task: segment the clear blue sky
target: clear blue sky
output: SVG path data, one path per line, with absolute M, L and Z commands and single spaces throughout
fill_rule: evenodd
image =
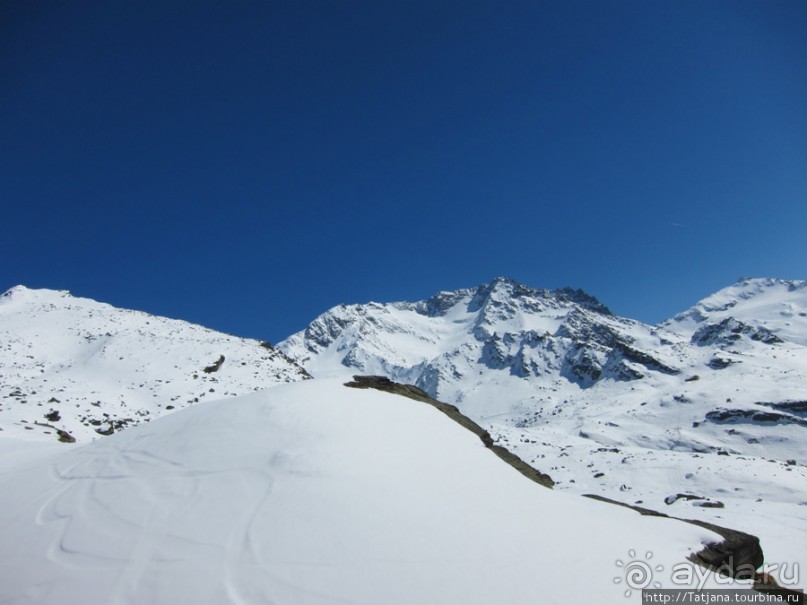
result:
M 743 276 L 807 278 L 807 2 L 780 0 L 438 2 L 434 1 L 92 1 L 1 0 L 0 5 L 0 290 L 17 284 L 64 289 L 114 304 L 189 320 L 240 335 L 281 340 L 336 303 L 421 299 L 439 290 L 473 286 L 503 274 L 535 287 L 580 286 L 618 313 L 655 323 Z

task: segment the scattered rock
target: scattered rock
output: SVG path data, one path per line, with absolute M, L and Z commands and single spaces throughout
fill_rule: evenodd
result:
M 693 494 L 678 493 L 678 494 L 667 496 L 664 500 L 665 504 L 670 505 L 679 500 L 680 499 L 689 501 L 692 500 L 706 500 L 706 498 L 702 496 L 698 496 Z
M 750 409 L 734 409 L 720 408 L 707 413 L 705 419 L 714 423 L 745 422 L 754 422 L 772 424 L 795 424 L 801 426 L 807 426 L 807 420 L 798 416 L 787 413 L 783 413 Z
M 723 502 L 717 501 L 707 500 L 699 501 L 693 502 L 693 505 L 705 508 L 724 508 L 725 506 Z
M 732 345 L 744 337 L 770 345 L 783 343 L 784 341 L 768 329 L 761 327 L 755 327 L 730 317 L 718 323 L 705 324 L 694 333 L 691 339 L 691 343 L 698 346 L 721 345 Z
M 204 368 L 203 371 L 207 374 L 217 372 L 225 361 L 225 356 L 221 355 L 218 360 L 211 365 Z
M 757 402 L 756 405 L 769 407 L 784 413 L 790 414 L 804 418 L 807 417 L 807 401 L 786 401 L 784 402 L 775 403 L 767 402 Z
M 717 370 L 725 369 L 736 362 L 730 358 L 718 357 L 716 356 L 709 361 L 707 365 L 712 369 Z
M 35 422 L 34 424 L 51 429 L 57 433 L 58 439 L 60 442 L 67 443 L 74 443 L 76 440 L 71 434 L 50 424 Z M 33 428 L 31 427 L 24 427 L 27 428 Z

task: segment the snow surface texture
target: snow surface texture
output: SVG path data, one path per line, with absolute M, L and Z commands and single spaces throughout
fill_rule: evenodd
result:
M 59 291 L 33 290 L 18 286 L 0 296 L 0 433 L 34 439 L 71 439 L 85 441 L 202 401 L 239 396 L 280 383 L 302 380 L 306 372 L 267 343 L 230 336 L 193 324 L 120 309 Z M 211 370 L 223 355 L 225 359 L 215 371 Z
M 704 299 L 687 311 L 662 324 L 667 328 L 688 333 L 707 323 L 716 323 L 729 318 L 767 329 L 787 341 L 807 345 L 807 281 L 792 281 L 772 279 L 742 279 L 738 283 L 724 289 Z
M 542 595 L 560 595 L 572 576 L 557 571 L 577 565 L 573 586 L 592 602 L 622 602 L 615 559 L 625 562 L 630 548 L 679 561 L 706 537 L 677 532 L 675 555 L 644 520 L 638 533 L 618 519 L 593 508 L 563 524 L 564 539 L 542 526 L 536 535 L 522 518 L 530 507 L 557 524 L 578 500 L 567 493 L 550 504 L 476 505 L 468 492 L 414 467 L 419 483 L 397 461 L 388 480 L 411 481 L 398 506 L 385 501 L 385 456 L 400 456 L 403 438 L 443 432 L 418 424 L 400 436 L 387 415 L 350 413 L 339 402 L 371 395 L 340 395 L 342 379 L 276 387 L 308 376 L 277 349 L 182 322 L 122 310 L 60 292 L 17 288 L 0 297 L 0 514 L 6 539 L 0 562 L 0 602 L 59 603 L 216 602 L 275 602 L 453 602 L 521 602 L 538 586 Z M 336 308 L 281 345 L 319 377 L 371 372 L 418 385 L 473 416 L 503 445 L 554 478 L 560 490 L 599 494 L 686 518 L 696 518 L 759 535 L 770 564 L 802 562 L 807 535 L 804 453 L 805 349 L 794 326 L 803 306 L 803 283 L 751 279 L 732 300 L 707 305 L 710 310 L 656 328 L 618 317 L 580 290 L 540 291 L 501 278 L 480 288 L 442 293 L 422 303 L 370 304 Z M 398 552 L 392 544 L 407 541 L 415 521 L 393 531 L 401 521 L 368 506 L 412 508 L 419 523 L 428 504 L 457 488 L 465 500 L 443 504 L 464 522 L 462 549 L 455 545 L 460 527 L 442 519 Z M 339 470 L 327 465 L 343 456 L 331 447 L 358 427 L 375 441 Z M 416 457 L 464 464 L 465 450 L 453 454 L 452 439 Z M 629 539 L 614 537 L 608 552 L 584 541 L 611 524 Z M 279 502 L 271 495 L 286 479 L 304 491 Z M 483 492 L 501 488 L 485 471 L 470 471 Z M 755 316 L 750 305 L 767 292 L 769 315 Z M 331 540 L 319 558 L 309 554 L 319 534 Z M 785 317 L 770 290 L 780 291 L 793 315 Z M 307 410 L 318 417 L 286 415 L 286 407 Z M 732 308 L 739 318 L 717 314 L 716 307 Z M 63 433 L 78 439 L 76 445 L 56 442 Z M 537 559 L 514 563 L 509 551 Z M 594 531 L 583 521 L 588 514 L 602 526 Z M 479 536 L 486 552 L 466 548 Z M 366 589 L 355 588 L 360 564 Z M 525 529 L 526 537 L 513 538 L 514 524 Z M 291 464 L 312 457 L 312 467 Z M 271 386 L 267 393 L 238 397 Z M 345 533 L 328 533 L 335 522 Z M 313 478 L 340 477 L 324 484 Z M 339 424 L 342 412 L 352 428 Z
M 540 291 L 503 278 L 476 288 L 441 293 L 423 302 L 339 306 L 319 316 L 308 328 L 277 345 L 316 377 L 374 373 L 418 386 L 437 399 L 454 404 L 490 431 L 501 443 L 553 478 L 560 489 L 601 495 L 683 517 L 700 518 L 761 536 L 769 564 L 797 563 L 807 570 L 803 545 L 807 543 L 807 325 L 807 282 L 749 278 L 721 291 L 658 327 L 615 316 L 593 297 L 575 290 Z
M 204 403 L 83 446 L 25 442 L 0 435 L 0 522 L 4 535 L 0 560 L 0 602 L 50 604 L 293 603 L 297 605 L 333 603 L 382 604 L 557 603 L 614 603 L 635 601 L 624 599 L 626 562 L 652 552 L 654 580 L 669 588 L 672 567 L 719 536 L 707 530 L 673 520 L 641 516 L 630 510 L 547 489 L 527 480 L 484 447 L 480 440 L 431 406 L 386 393 L 349 389 L 336 380 L 315 380 L 280 386 L 241 398 Z

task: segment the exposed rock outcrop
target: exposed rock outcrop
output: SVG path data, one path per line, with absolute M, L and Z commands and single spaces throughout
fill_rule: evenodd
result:
M 704 521 L 678 518 L 650 509 L 628 504 L 597 495 L 586 494 L 586 497 L 632 509 L 643 515 L 655 516 L 678 519 L 683 522 L 699 526 L 719 534 L 724 541 L 707 544 L 704 549 L 690 556 L 691 561 L 717 573 L 739 579 L 753 579 L 757 569 L 764 564 L 764 554 L 760 545 L 759 538 L 750 534 L 709 523 Z
M 784 342 L 781 338 L 766 328 L 749 325 L 736 319 L 729 317 L 717 323 L 708 323 L 700 327 L 691 337 L 691 343 L 698 346 L 720 345 L 724 346 L 734 344 L 742 339 L 743 337 L 766 344 L 779 344 Z
M 221 355 L 218 360 L 211 365 L 204 368 L 203 372 L 208 373 L 213 373 L 218 371 L 221 367 L 225 360 L 225 356 Z
M 465 428 L 478 436 L 485 446 L 507 463 L 529 479 L 545 487 L 551 488 L 555 483 L 550 476 L 541 472 L 529 465 L 505 448 L 495 444 L 489 433 L 469 418 L 461 413 L 457 407 L 440 402 L 430 397 L 427 393 L 415 386 L 398 383 L 382 376 L 362 376 L 356 375 L 353 381 L 344 384 L 348 387 L 366 389 L 370 388 L 400 395 L 431 405 Z

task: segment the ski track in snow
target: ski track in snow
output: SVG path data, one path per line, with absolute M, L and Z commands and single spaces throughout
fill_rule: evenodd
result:
M 84 446 L 58 447 L 3 466 L 0 475 L 3 503 L 0 520 L 8 535 L 0 566 L 0 601 L 12 603 L 286 603 L 305 604 L 345 603 L 388 604 L 500 602 L 533 604 L 537 599 L 594 598 L 606 591 L 619 599 L 612 562 L 633 548 L 651 549 L 659 563 L 670 567 L 717 536 L 704 529 L 669 520 L 643 517 L 629 510 L 549 490 L 528 481 L 485 448 L 478 438 L 429 406 L 390 394 L 350 389 L 328 379 L 278 387 L 248 397 L 204 404 Z M 0 449 L 14 448 L 14 441 L 3 438 Z M 587 583 L 572 580 L 583 570 Z
M 767 563 L 801 563 L 807 536 L 807 455 L 803 431 L 794 412 L 780 422 L 756 422 L 742 414 L 777 411 L 758 402 L 807 401 L 807 362 L 804 283 L 749 279 L 716 294 L 658 328 L 611 316 L 583 293 L 536 291 L 499 279 L 490 288 L 441 294 L 428 302 L 342 306 L 320 317 L 309 329 L 277 346 L 316 375 L 315 385 L 277 386 L 306 376 L 280 353 L 253 341 L 222 335 L 190 324 L 117 309 L 63 293 L 16 288 L 0 299 L 1 366 L 0 389 L 0 519 L 16 549 L 0 558 L 0 603 L 85 603 L 89 586 L 100 603 L 379 603 L 419 603 L 441 594 L 440 602 L 535 602 L 521 576 L 566 574 L 546 552 L 524 542 L 506 516 L 517 509 L 532 532 L 552 533 L 552 546 L 586 532 L 576 525 L 565 534 L 537 525 L 512 487 L 501 488 L 512 505 L 476 512 L 477 493 L 443 475 L 427 479 L 436 457 L 461 466 L 477 455 L 441 430 L 418 477 L 389 452 L 409 452 L 410 443 L 387 430 L 392 417 L 351 403 L 368 395 L 339 395 L 343 379 L 354 373 L 380 374 L 421 386 L 479 421 L 499 443 L 557 481 L 556 500 L 535 501 L 542 512 L 560 518 L 574 508 L 621 529 L 627 536 L 596 541 L 588 560 L 600 588 L 577 595 L 595 602 L 614 586 L 610 561 L 631 549 L 654 548 L 671 563 L 706 539 L 703 530 L 665 533 L 576 501 L 572 494 L 595 493 L 683 518 L 697 518 L 761 536 Z M 425 496 L 465 515 L 489 547 L 522 556 L 489 557 L 474 549 L 449 515 L 433 526 Z M 335 399 L 350 415 L 311 403 L 323 418 L 286 410 L 267 394 L 242 396 L 268 387 L 293 410 L 304 400 Z M 621 340 L 639 353 L 622 354 L 597 343 L 582 356 L 573 339 Z M 57 444 L 53 429 L 35 424 L 44 421 L 75 436 L 85 447 Z M 451 595 L 433 576 L 435 570 L 469 586 Z M 360 454 L 332 435 L 337 427 L 365 444 Z M 690 342 L 701 327 L 734 320 L 698 344 Z M 480 486 L 500 486 L 498 471 L 477 469 Z M 653 370 L 635 361 L 646 354 L 679 374 Z M 96 433 L 119 419 L 131 427 L 110 438 Z M 600 368 L 603 377 L 587 382 L 568 373 Z M 222 354 L 227 358 L 218 373 L 202 372 Z M 411 430 L 430 434 L 435 426 L 418 419 Z M 706 420 L 708 412 L 731 410 L 728 420 Z M 370 451 L 396 469 L 375 469 Z M 701 500 L 664 501 L 679 493 L 701 496 Z M 400 493 L 388 474 L 412 483 Z M 581 565 L 564 551 L 552 553 L 570 565 Z M 431 546 L 420 525 L 442 540 Z M 451 486 L 466 496 L 447 503 Z M 624 372 L 642 372 L 642 379 L 626 380 Z M 541 595 L 569 596 L 544 586 Z M 61 418 L 47 422 L 42 415 L 55 410 Z M 729 363 L 721 369 L 710 367 L 716 358 Z M 786 341 L 766 345 L 769 333 Z M 538 556 L 536 568 L 522 559 Z

